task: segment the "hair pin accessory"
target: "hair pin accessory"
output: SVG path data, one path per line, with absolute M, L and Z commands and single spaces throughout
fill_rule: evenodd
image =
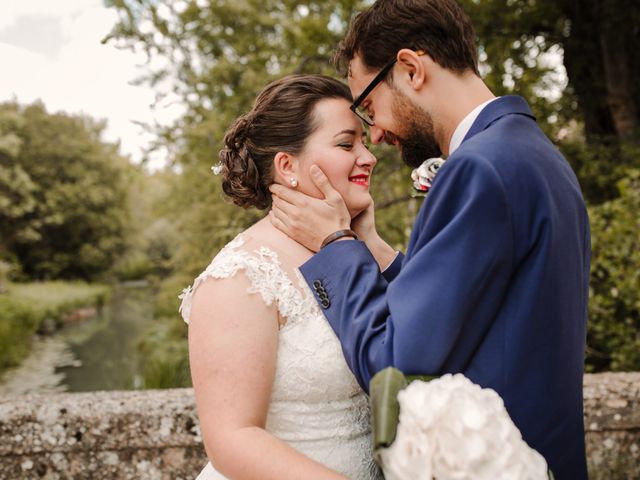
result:
M 221 163 L 219 163 L 211 167 L 211 170 L 214 175 L 220 175 L 221 172 L 223 167 Z

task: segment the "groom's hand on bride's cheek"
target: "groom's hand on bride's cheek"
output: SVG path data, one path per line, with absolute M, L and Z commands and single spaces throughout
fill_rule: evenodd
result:
M 288 188 L 275 184 L 269 186 L 273 196 L 272 210 L 268 213 L 272 224 L 277 228 L 312 251 L 318 251 L 324 239 L 330 234 L 338 230 L 350 228 L 351 219 L 344 201 L 340 195 L 331 185 L 324 173 L 316 166 L 311 166 L 311 178 L 325 198 L 318 199 Z

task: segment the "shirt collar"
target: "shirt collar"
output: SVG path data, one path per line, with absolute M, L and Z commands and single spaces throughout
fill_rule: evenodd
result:
M 459 124 L 455 130 L 451 138 L 449 150 L 449 155 L 450 157 L 453 153 L 460 145 L 476 119 L 483 109 L 490 103 L 500 97 L 495 97 L 479 105 L 468 114 L 465 117 Z

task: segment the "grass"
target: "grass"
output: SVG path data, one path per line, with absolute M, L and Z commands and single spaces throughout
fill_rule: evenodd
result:
M 33 335 L 37 332 L 45 321 L 52 322 L 56 325 L 60 325 L 62 315 L 78 308 L 89 306 L 101 307 L 109 299 L 110 291 L 109 286 L 72 282 L 53 281 L 47 282 L 16 284 L 9 284 L 6 292 L 0 294 L 0 371 L 18 364 L 29 352 Z

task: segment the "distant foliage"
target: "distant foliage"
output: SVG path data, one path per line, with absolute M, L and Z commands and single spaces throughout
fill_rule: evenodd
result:
M 128 205 L 131 221 L 126 240 L 126 251 L 113 266 L 113 272 L 116 278 L 121 281 L 144 279 L 156 283 L 173 273 L 175 256 L 181 237 L 179 225 L 179 216 L 172 209 L 172 200 L 170 196 L 173 186 L 181 177 L 169 170 L 151 173 L 138 172 L 132 177 L 128 187 Z
M 618 182 L 629 177 L 634 170 L 640 169 L 640 146 L 625 142 L 621 144 L 602 141 L 598 143 L 588 144 L 583 141 L 570 140 L 560 143 L 560 149 L 570 163 L 578 178 L 585 198 L 588 204 L 594 206 L 619 197 L 621 193 Z
M 77 308 L 88 306 L 102 307 L 108 300 L 111 294 L 110 289 L 104 285 L 55 281 L 38 283 L 20 284 L 8 284 L 4 293 L 0 293 L 0 372 L 8 367 L 16 365 L 25 357 L 30 350 L 33 335 L 40 330 L 45 322 L 49 323 L 51 328 L 59 327 L 62 323 L 62 315 Z
M 617 185 L 621 196 L 590 209 L 593 254 L 591 271 L 590 306 L 588 332 L 587 367 L 588 371 L 599 371 L 614 370 L 619 371 L 640 370 L 640 170 L 633 170 Z
M 94 278 L 109 269 L 123 247 L 123 240 L 128 224 L 128 212 L 126 206 L 126 189 L 128 172 L 132 167 L 118 155 L 115 145 L 104 143 L 100 137 L 105 125 L 85 117 L 48 113 L 41 103 L 24 106 L 13 103 L 0 104 L 0 259 L 9 258 L 19 264 L 24 275 L 37 279 L 62 278 Z
M 157 326 L 153 328 L 153 333 L 145 338 L 141 343 L 140 347 L 144 355 L 142 374 L 145 388 L 191 387 L 191 379 L 189 367 L 187 339 L 188 329 L 181 316 L 177 314 L 178 302 L 178 293 L 193 281 L 184 274 L 175 274 L 161 284 L 156 298 L 154 317 L 157 322 Z

